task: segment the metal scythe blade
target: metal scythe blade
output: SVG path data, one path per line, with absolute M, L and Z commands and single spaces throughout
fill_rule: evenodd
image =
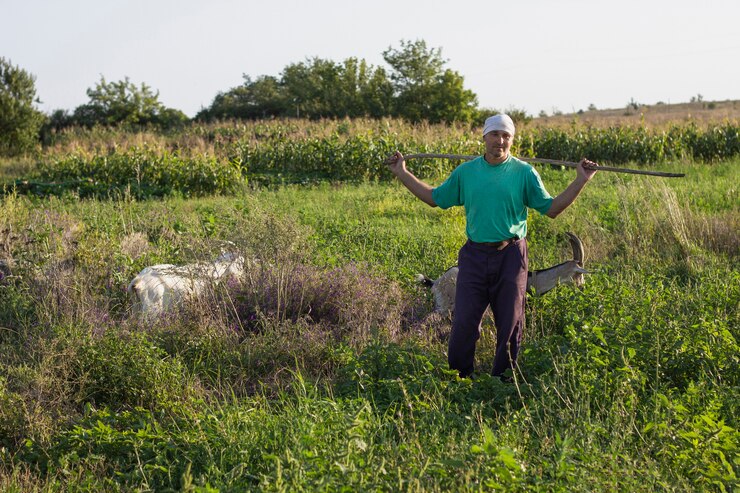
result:
M 667 177 L 684 177 L 685 173 L 674 173 L 657 171 L 643 170 L 605 166 L 600 165 L 598 168 L 599 171 L 607 171 L 632 174 L 636 174 Z M 403 156 L 407 160 L 411 159 L 434 158 L 469 160 L 479 157 L 477 155 L 463 155 L 451 154 L 429 153 L 420 153 L 416 154 L 411 154 Z M 520 160 L 531 163 L 539 163 L 556 165 L 560 165 L 573 168 L 577 167 L 579 163 L 566 161 L 540 158 L 528 158 L 516 157 Z

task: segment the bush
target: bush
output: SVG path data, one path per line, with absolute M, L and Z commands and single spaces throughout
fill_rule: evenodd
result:
M 13 66 L 10 61 L 0 56 L 0 155 L 18 155 L 32 150 L 37 146 L 40 128 L 44 122 L 44 117 L 42 113 L 35 109 L 33 105 L 37 102 L 35 84 L 35 77 L 17 66 Z
M 242 321 L 258 320 L 261 315 L 275 320 L 304 321 L 332 332 L 338 337 L 364 338 L 380 330 L 396 333 L 400 330 L 407 299 L 398 285 L 373 272 L 368 265 L 350 264 L 325 271 L 311 265 L 282 263 L 277 266 L 263 264 L 260 268 L 251 270 L 233 294 L 237 314 Z
M 76 385 L 77 402 L 81 404 L 89 403 L 99 406 L 106 406 L 116 409 L 142 407 L 149 409 L 169 408 L 186 401 L 193 395 L 192 389 L 188 387 L 188 378 L 180 362 L 172 359 L 160 348 L 148 340 L 147 336 L 139 333 L 125 334 L 109 331 L 100 338 L 83 340 L 76 355 L 73 380 Z
M 88 103 L 76 108 L 68 123 L 90 127 L 97 125 L 123 126 L 132 127 L 151 125 L 166 129 L 176 127 L 188 120 L 187 116 L 179 110 L 167 108 L 159 101 L 159 93 L 154 91 L 144 83 L 139 86 L 131 82 L 127 76 L 124 80 L 113 82 L 107 82 L 102 76 L 100 82 L 96 84 L 95 88 L 88 88 L 87 93 L 90 99 Z

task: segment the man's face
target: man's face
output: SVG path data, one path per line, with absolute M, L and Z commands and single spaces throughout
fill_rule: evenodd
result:
M 513 142 L 513 136 L 506 131 L 494 130 L 484 135 L 484 140 L 486 148 L 486 158 L 494 163 L 503 161 L 508 157 L 511 146 Z

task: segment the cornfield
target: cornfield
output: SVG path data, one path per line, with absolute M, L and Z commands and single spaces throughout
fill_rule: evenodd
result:
M 46 195 L 72 189 L 81 195 L 104 195 L 125 189 L 138 198 L 176 194 L 187 196 L 232 193 L 245 179 L 254 185 L 324 181 L 385 181 L 392 177 L 382 161 L 397 149 L 405 153 L 475 154 L 484 151 L 478 129 L 437 125 L 414 125 L 392 120 L 356 120 L 313 122 L 297 120 L 276 120 L 256 122 L 193 126 L 172 134 L 132 133 L 104 129 L 78 130 L 57 136 L 56 141 L 43 152 L 35 174 L 15 182 L 16 189 Z M 740 155 L 740 127 L 735 121 L 702 127 L 692 123 L 661 128 L 623 126 L 602 128 L 573 125 L 567 128 L 522 127 L 518 133 L 513 150 L 514 155 L 575 161 L 585 156 L 603 164 L 625 164 L 646 168 L 686 161 L 710 163 Z M 413 162 L 412 171 L 422 177 L 443 177 L 459 162 L 423 159 Z

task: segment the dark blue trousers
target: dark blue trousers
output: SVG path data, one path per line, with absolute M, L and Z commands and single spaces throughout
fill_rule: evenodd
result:
M 469 375 L 474 371 L 474 356 L 476 343 L 480 336 L 480 326 L 484 312 L 489 305 L 492 309 L 497 333 L 496 350 L 493 365 L 493 375 L 502 375 L 507 368 L 515 368 L 524 325 L 524 308 L 526 297 L 528 258 L 526 239 L 518 239 L 499 251 L 496 247 L 469 241 L 459 250 L 456 296 L 452 330 L 449 341 L 448 358 L 450 368 L 458 370 L 462 378 Z

